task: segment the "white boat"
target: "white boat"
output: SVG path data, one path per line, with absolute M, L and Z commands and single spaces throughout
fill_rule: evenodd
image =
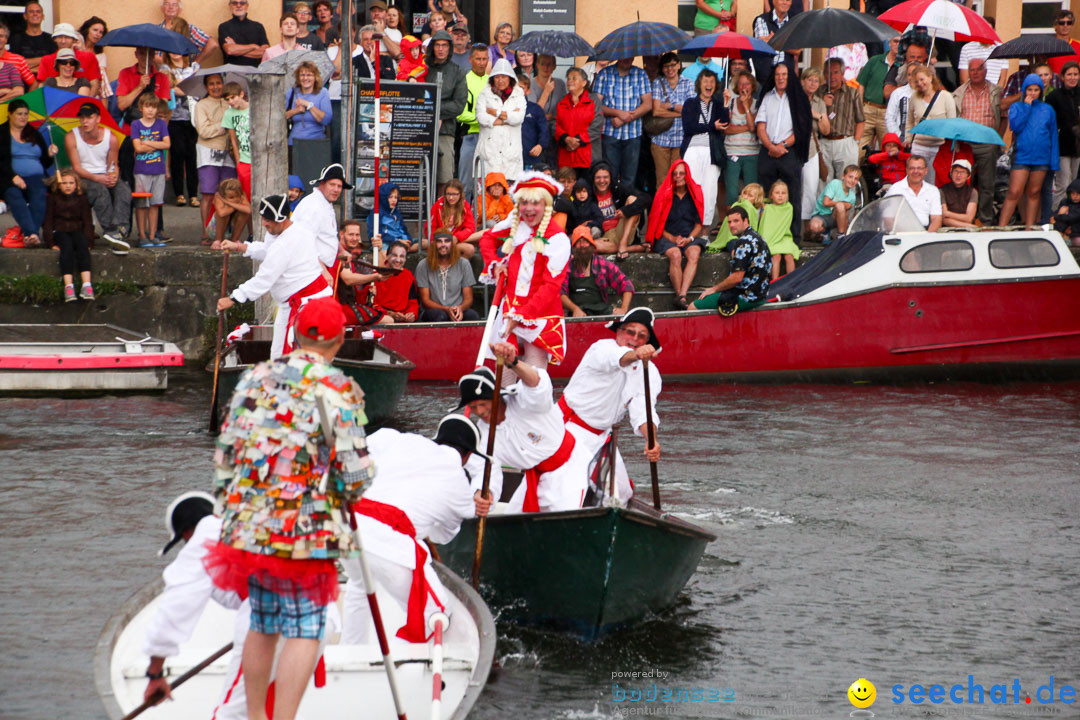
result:
M 440 718 L 458 720 L 467 716 L 486 683 L 493 662 L 496 636 L 493 618 L 480 596 L 464 581 L 442 565 L 434 563 L 440 578 L 451 594 L 451 622 L 443 640 Z M 395 718 L 396 714 L 379 646 L 373 639 L 372 645 L 343 645 L 336 633 L 328 634 L 324 655 L 327 682 L 320 689 L 309 681 L 297 718 L 328 720 L 335 718 Z M 99 639 L 95 659 L 95 681 L 109 719 L 118 720 L 142 704 L 148 658 L 141 650 L 145 627 L 154 612 L 164 581 L 157 579 L 134 594 L 108 622 Z M 433 676 L 431 658 L 432 644 L 407 643 L 392 637 L 405 620 L 403 611 L 380 590 L 379 597 L 407 717 L 432 718 Z M 232 650 L 172 691 L 172 699 L 147 710 L 138 717 L 150 720 L 187 720 L 211 717 L 222 691 Z M 165 663 L 166 676 L 174 681 L 232 640 L 236 613 L 210 601 L 189 642 Z
M 168 367 L 183 366 L 184 355 L 175 344 L 108 324 L 0 324 L 0 394 L 64 394 L 160 391 L 167 389 Z

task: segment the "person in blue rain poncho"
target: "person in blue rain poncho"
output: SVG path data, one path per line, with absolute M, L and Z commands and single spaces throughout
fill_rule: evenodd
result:
M 1056 172 L 1059 165 L 1059 151 L 1056 114 L 1053 107 L 1043 101 L 1044 84 L 1037 74 L 1029 74 L 1023 82 L 1023 100 L 1012 104 L 1009 109 L 1009 125 L 1013 132 L 1015 153 L 1010 174 L 1008 191 L 1001 210 L 999 225 L 1009 225 L 1022 196 L 1024 200 L 1021 211 L 1022 223 L 1027 226 L 1034 225 L 1040 213 L 1041 191 L 1047 172 Z
M 397 185 L 393 183 L 386 183 L 379 186 L 379 230 L 374 229 L 374 212 L 368 216 L 367 224 L 369 236 L 380 235 L 383 247 L 387 247 L 395 241 L 401 241 L 411 246 L 412 240 L 398 205 L 400 198 L 400 191 Z

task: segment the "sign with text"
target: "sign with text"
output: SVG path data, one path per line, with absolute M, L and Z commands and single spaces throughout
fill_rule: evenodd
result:
M 520 25 L 541 25 L 576 26 L 576 0 L 520 0 Z
M 355 174 L 358 180 L 357 196 L 364 208 L 371 211 L 375 201 L 373 197 L 375 172 L 379 173 L 379 183 L 392 182 L 400 188 L 399 208 L 406 221 L 412 223 L 418 217 L 420 184 L 428 181 L 423 172 L 426 166 L 429 176 L 435 167 L 439 101 L 437 84 L 384 81 L 380 82 L 380 115 L 378 125 L 380 152 L 376 159 L 374 143 L 376 129 L 374 80 L 362 79 L 359 83 L 356 136 L 357 140 Z

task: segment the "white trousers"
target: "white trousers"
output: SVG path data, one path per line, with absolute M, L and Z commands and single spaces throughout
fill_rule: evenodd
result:
M 598 435 L 572 422 L 568 422 L 565 427 L 576 438 L 575 452 L 580 447 L 582 452 L 588 455 L 590 462 L 609 440 L 610 432 L 602 433 Z M 620 452 L 616 449 L 615 466 L 616 494 L 618 499 L 624 503 L 629 500 L 633 493 L 633 489 L 630 483 L 627 471 Z M 602 485 L 606 494 L 608 487 L 609 477 L 601 478 Z
M 692 179 L 701 186 L 703 195 L 704 216 L 702 220 L 703 229 L 711 226 L 714 220 L 716 202 L 717 198 L 717 186 L 720 175 L 720 168 L 712 164 L 710 148 L 706 147 L 688 147 L 684 160 L 690 168 Z
M 802 196 L 799 201 L 801 202 L 801 218 L 808 221 L 813 214 L 816 203 L 820 181 L 819 157 L 815 153 L 802 167 Z M 795 198 L 791 198 L 792 203 Z
M 367 550 L 366 557 L 375 584 L 387 592 L 379 593 L 380 611 L 385 622 L 391 625 L 385 628 L 388 639 L 393 639 L 404 621 L 413 575 L 412 568 L 385 558 Z M 343 621 L 342 644 L 374 644 L 377 638 L 363 580 L 361 565 L 358 559 L 342 560 L 343 566 L 349 578 L 343 605 Z M 429 554 L 424 570 L 429 584 L 443 605 L 447 606 L 446 613 L 450 615 L 449 600 L 451 596 L 434 571 Z M 428 617 L 440 609 L 429 595 L 425 609 L 425 624 Z M 387 597 L 392 598 L 398 611 L 383 606 Z
M 826 182 L 830 181 L 835 178 L 841 177 L 844 168 L 849 165 L 858 165 L 859 147 L 853 136 L 839 139 L 832 139 L 820 138 L 820 151 L 827 170 Z
M 289 326 L 290 307 L 287 302 L 278 304 L 275 317 L 270 359 L 275 360 L 283 354 L 286 338 L 293 342 L 293 328 Z M 333 290 L 328 286 L 322 290 L 302 298 L 301 307 L 311 300 L 322 297 L 332 296 Z

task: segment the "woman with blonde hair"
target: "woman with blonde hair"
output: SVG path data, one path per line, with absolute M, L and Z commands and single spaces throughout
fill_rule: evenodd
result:
M 953 118 L 957 116 L 956 106 L 952 95 L 944 89 L 935 72 L 928 67 L 920 66 L 913 71 L 912 83 L 913 91 L 906 121 L 907 139 L 910 144 L 910 153 L 926 158 L 928 170 L 924 181 L 935 186 L 934 160 L 945 139 L 923 135 L 911 135 L 912 128 L 923 120 L 947 118 Z
M 328 90 L 322 87 L 322 80 L 318 69 L 313 62 L 303 61 L 294 72 L 295 84 L 288 94 L 286 119 L 293 121 L 289 136 L 289 144 L 298 139 L 321 139 L 326 137 L 326 128 L 330 126 L 333 116 Z

